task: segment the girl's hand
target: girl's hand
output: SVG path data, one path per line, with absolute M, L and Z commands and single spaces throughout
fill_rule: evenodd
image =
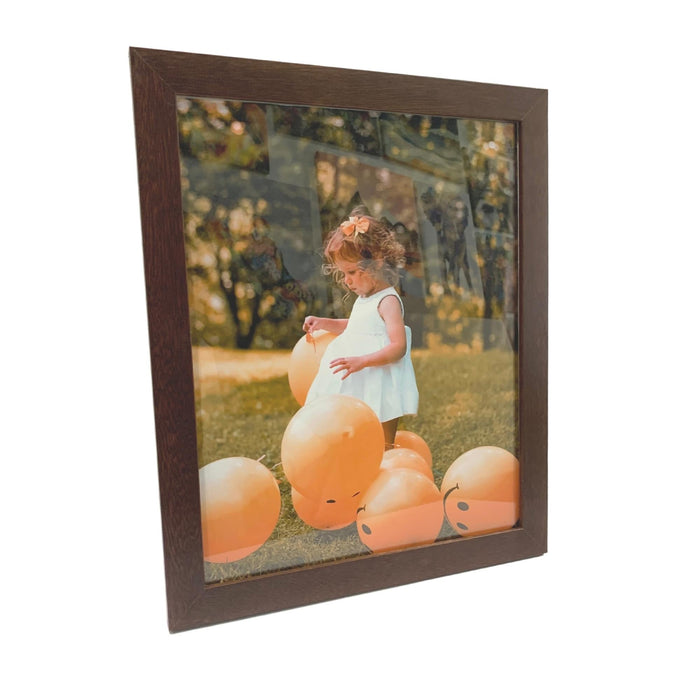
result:
M 312 316 L 308 316 L 304 318 L 303 329 L 306 333 L 311 333 L 315 331 L 327 331 L 336 335 L 343 333 L 348 324 L 348 319 L 343 319 L 327 318 Z
M 367 365 L 363 356 L 354 356 L 356 357 L 337 358 L 330 362 L 329 366 L 333 370 L 333 374 L 344 371 L 345 373 L 341 378 L 342 381 L 350 375 L 367 367 Z
M 303 330 L 308 333 L 311 333 L 317 330 L 323 330 L 323 319 L 319 317 L 313 316 L 307 316 L 304 321 L 303 326 Z

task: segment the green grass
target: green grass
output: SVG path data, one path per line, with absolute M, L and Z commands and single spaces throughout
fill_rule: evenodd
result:
M 201 466 L 225 457 L 242 456 L 257 459 L 264 455 L 262 462 L 269 467 L 279 481 L 282 503 L 281 514 L 275 531 L 260 549 L 238 562 L 227 564 L 205 563 L 205 576 L 208 583 L 243 579 L 262 574 L 370 554 L 359 538 L 354 524 L 337 531 L 318 531 L 299 520 L 291 504 L 290 488 L 280 464 L 281 440 L 287 425 L 299 407 L 290 392 L 286 377 L 279 378 L 239 385 L 233 380 L 220 380 L 199 398 L 197 408 L 199 449 Z M 447 468 L 463 452 L 481 445 L 497 445 L 517 454 L 515 359 L 512 354 L 497 349 L 478 354 L 417 352 L 413 358 L 420 396 L 418 416 L 402 418 L 399 428 L 418 433 L 429 444 L 433 457 L 433 470 L 438 487 Z M 438 539 L 458 537 L 446 522 Z

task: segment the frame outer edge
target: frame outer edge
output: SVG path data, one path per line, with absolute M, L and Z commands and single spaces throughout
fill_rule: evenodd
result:
M 521 459 L 527 478 L 522 478 L 523 526 L 532 537 L 541 553 L 547 549 L 547 468 L 548 368 L 548 146 L 547 135 L 548 103 L 546 91 L 540 91 L 538 98 L 521 120 L 521 170 L 526 176 L 521 178 L 521 265 L 520 269 L 521 319 L 521 372 L 520 383 L 521 395 L 527 395 L 529 410 L 524 411 L 522 399 L 520 405 Z
M 319 106 L 328 108 L 403 112 L 419 114 L 430 113 L 436 99 L 442 103 L 441 115 L 463 118 L 465 105 L 469 106 L 469 118 L 517 121 L 543 91 L 539 89 L 402 74 L 201 54 L 195 54 L 140 48 L 132 49 L 168 83 L 176 94 L 188 97 L 231 99 L 245 101 Z M 503 90 L 508 90 L 509 98 L 505 104 L 501 97 Z M 375 89 L 378 81 L 383 85 L 381 90 Z
M 182 238 L 181 195 L 175 197 L 169 183 L 180 181 L 180 169 L 177 151 L 178 138 L 174 119 L 175 95 L 162 78 L 135 50 L 130 49 L 144 256 L 160 491 L 162 529 L 166 576 L 166 594 L 170 630 L 177 629 L 202 591 L 204 578 L 202 557 L 196 558 L 197 548 L 201 553 L 200 522 L 189 514 L 199 514 L 199 494 L 196 425 L 193 411 L 194 391 L 184 244 L 180 244 Z M 171 274 L 177 269 L 183 270 L 183 275 Z
M 131 60 L 154 399 L 169 628 L 175 632 L 344 597 L 532 557 L 546 552 L 547 408 L 547 92 L 542 90 L 407 76 L 389 76 L 397 82 L 387 86 L 387 93 L 364 100 L 351 91 L 344 93 L 342 106 L 321 91 L 321 98 L 307 99 L 317 88 L 312 77 L 322 78 L 330 94 L 338 94 L 330 83 L 338 77 L 347 78 L 350 89 L 376 80 L 384 74 L 131 48 Z M 528 330 L 521 338 L 519 391 L 528 393 L 527 412 L 519 401 L 521 460 L 528 479 L 522 479 L 522 528 L 470 540 L 448 541 L 431 546 L 275 574 L 244 582 L 205 586 L 202 553 L 194 389 L 181 196 L 175 97 L 194 89 L 204 96 L 227 96 L 227 91 L 242 90 L 235 98 L 275 102 L 285 95 L 297 95 L 302 103 L 392 111 L 392 99 L 416 114 L 429 109 L 436 98 L 450 111 L 470 110 L 471 118 L 500 119 L 518 122 L 520 130 L 520 325 Z M 293 70 L 302 70 L 305 80 L 289 87 L 286 83 Z M 242 67 L 249 67 L 256 79 L 242 77 Z M 413 89 L 426 86 L 430 95 Z

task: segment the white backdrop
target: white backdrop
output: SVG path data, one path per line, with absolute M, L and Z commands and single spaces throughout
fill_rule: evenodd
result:
M 2 636 L 6 648 L 0 686 L 5 697 L 119 698 L 124 697 L 461 697 L 482 698 L 697 697 L 697 585 L 697 521 L 698 469 L 697 256 L 698 139 L 693 99 L 699 58 L 687 4 L 671 0 L 651 10 L 625 3 L 449 3 L 401 11 L 393 4 L 288 3 L 274 8 L 243 3 L 123 2 L 116 6 L 70 1 L 9 12 L 3 45 L 3 273 L 0 278 L 3 313 L 3 399 Z M 547 88 L 550 92 L 550 553 L 540 558 L 177 635 L 167 632 L 128 52 L 129 45 Z

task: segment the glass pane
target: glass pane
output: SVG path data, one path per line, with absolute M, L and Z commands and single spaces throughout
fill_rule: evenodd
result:
M 517 130 L 513 123 L 189 98 L 178 98 L 183 210 L 194 367 L 206 582 L 214 583 L 506 529 L 516 526 L 519 518 L 517 395 Z

